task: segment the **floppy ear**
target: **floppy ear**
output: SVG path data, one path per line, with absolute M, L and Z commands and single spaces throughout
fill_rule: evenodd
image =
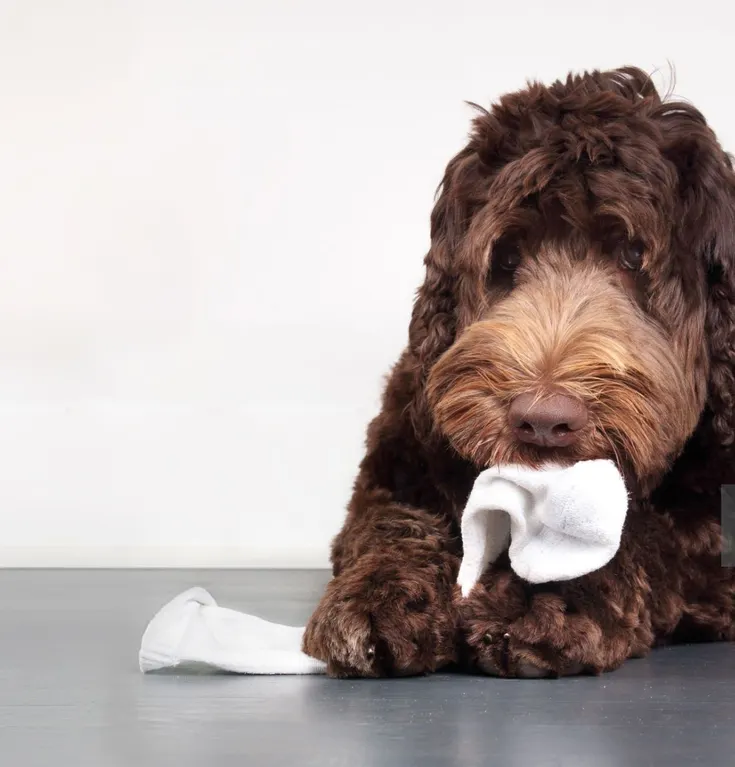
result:
M 435 361 L 454 341 L 458 324 L 459 276 L 456 256 L 468 228 L 471 217 L 482 202 L 478 197 L 481 164 L 474 149 L 469 145 L 453 158 L 448 165 L 441 183 L 439 195 L 431 215 L 431 246 L 424 260 L 426 268 L 425 281 L 418 291 L 409 328 L 409 348 L 417 360 L 424 376 Z
M 722 150 L 714 134 L 698 111 L 686 104 L 663 104 L 662 109 L 662 123 L 667 141 L 666 154 L 677 168 L 680 188 L 682 245 L 692 254 L 705 274 L 706 304 L 705 330 L 709 354 L 709 372 L 707 401 L 696 441 L 719 466 L 726 467 L 732 459 L 735 442 L 735 175 L 730 157 Z
M 733 174 L 730 168 L 728 172 L 729 184 L 725 183 L 720 194 L 730 192 L 727 206 L 720 209 L 717 214 L 717 231 L 707 252 L 707 301 L 706 330 L 709 341 L 710 357 L 709 398 L 708 407 L 712 414 L 712 425 L 715 438 L 721 446 L 732 449 L 735 442 L 735 193 L 733 189 Z

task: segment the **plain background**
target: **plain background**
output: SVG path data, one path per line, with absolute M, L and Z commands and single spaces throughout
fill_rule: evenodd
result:
M 698 105 L 729 149 L 735 149 L 735 109 L 731 90 L 733 10 L 714 2 L 494 2 L 297 0 L 24 0 L 0 3 L 0 565 L 325 566 L 330 539 L 339 528 L 363 445 L 365 425 L 377 410 L 383 377 L 404 345 L 414 292 L 421 281 L 433 194 L 448 159 L 463 145 L 471 112 L 464 100 L 486 104 L 532 77 L 550 81 L 573 70 L 634 64 L 653 72 L 665 88 L 669 62 L 676 67 L 676 93 Z

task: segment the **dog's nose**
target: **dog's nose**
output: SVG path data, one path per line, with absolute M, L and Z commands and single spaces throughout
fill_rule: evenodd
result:
M 533 392 L 518 395 L 511 403 L 508 415 L 511 428 L 518 439 L 523 442 L 546 447 L 565 447 L 577 442 L 580 430 L 586 425 L 588 416 L 586 407 L 581 400 L 562 394 L 554 394 L 543 399 Z

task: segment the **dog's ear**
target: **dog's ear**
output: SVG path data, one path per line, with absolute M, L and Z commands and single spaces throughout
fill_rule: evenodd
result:
M 680 215 L 680 245 L 692 254 L 705 276 L 706 284 L 706 312 L 705 329 L 709 351 L 710 367 L 706 411 L 702 426 L 709 432 L 704 441 L 721 452 L 724 447 L 729 453 L 735 443 L 735 175 L 730 157 L 724 152 L 700 113 L 688 104 L 662 104 L 662 123 L 666 139 L 665 153 L 676 167 L 679 181 Z
M 469 146 L 456 155 L 447 166 L 431 216 L 430 248 L 424 260 L 426 270 L 424 283 L 418 290 L 409 327 L 409 347 L 425 374 L 431 365 L 454 341 L 457 328 L 459 282 L 457 252 L 461 248 L 472 216 L 478 205 L 477 195 L 481 178 L 480 162 L 474 149 Z
M 735 445 L 735 179 L 729 167 L 727 173 L 723 173 L 722 184 L 716 192 L 723 198 L 713 213 L 715 232 L 706 251 L 707 287 L 708 292 L 707 301 L 706 328 L 710 352 L 709 398 L 708 407 L 712 414 L 713 433 L 721 446 L 731 448 Z

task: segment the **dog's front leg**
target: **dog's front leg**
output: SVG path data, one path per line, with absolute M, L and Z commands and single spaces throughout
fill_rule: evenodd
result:
M 306 653 L 327 662 L 329 675 L 370 677 L 417 674 L 433 671 L 455 659 L 456 618 L 453 607 L 453 593 L 459 559 L 453 551 L 448 528 L 436 515 L 392 501 L 384 492 L 364 493 L 357 491 L 347 522 L 335 543 L 333 556 L 335 575 L 307 626 L 303 646 Z

